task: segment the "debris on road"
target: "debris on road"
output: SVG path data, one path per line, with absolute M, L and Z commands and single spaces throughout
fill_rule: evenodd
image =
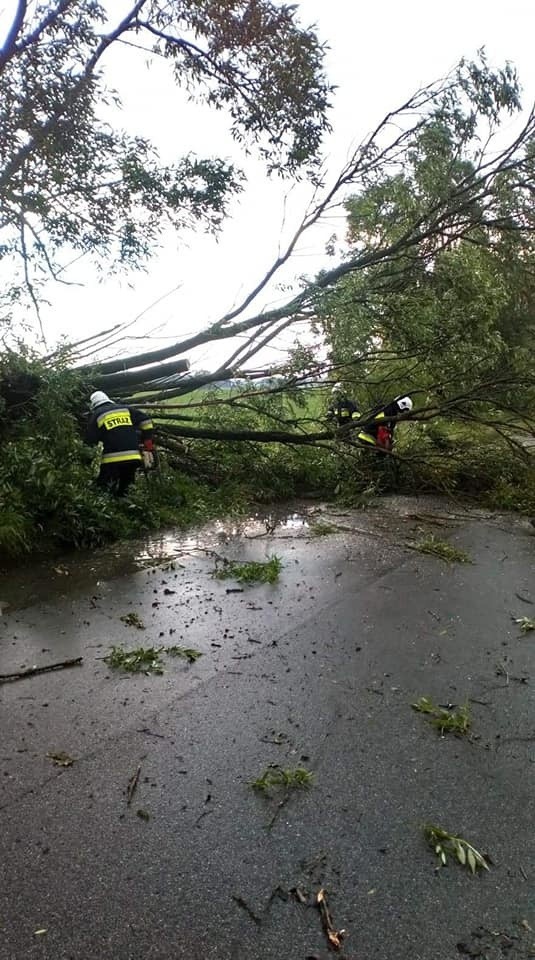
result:
M 189 648 L 175 645 L 168 647 L 141 647 L 131 650 L 127 650 L 119 646 L 112 646 L 110 653 L 102 659 L 112 668 L 121 669 L 127 672 L 162 675 L 164 671 L 164 666 L 161 658 L 161 654 L 186 659 L 189 663 L 193 663 L 202 656 L 202 652 L 193 648 Z
M 241 896 L 232 894 L 232 900 L 245 911 L 252 921 L 258 926 L 261 926 L 262 920 L 253 910 L 249 905 Z
M 278 556 L 274 555 L 264 562 L 236 562 L 220 557 L 215 560 L 223 565 L 216 567 L 212 575 L 217 579 L 233 579 L 238 582 L 247 584 L 258 583 L 268 583 L 272 584 L 276 582 L 282 569 L 282 561 Z
M 268 792 L 270 788 L 283 786 L 285 789 L 309 787 L 313 779 L 313 773 L 302 767 L 283 769 L 275 765 L 267 768 L 262 776 L 251 782 L 252 789 L 262 792 Z
M 133 612 L 129 613 L 118 618 L 127 626 L 131 626 L 141 630 L 145 630 L 146 628 L 144 623 L 137 613 Z
M 328 904 L 325 890 L 321 887 L 316 896 L 316 903 L 320 913 L 324 931 L 330 946 L 335 950 L 340 950 L 342 946 L 342 941 L 345 935 L 345 930 L 336 930 L 333 923 Z
M 535 630 L 535 619 L 524 616 L 520 618 L 513 618 L 514 622 L 519 626 L 521 631 L 525 633 L 531 631 Z
M 177 645 L 165 648 L 161 648 L 163 652 L 169 655 L 187 659 L 189 663 L 193 663 L 203 655 L 202 652 L 194 648 L 188 648 Z
M 46 757 L 52 760 L 54 765 L 62 767 L 68 767 L 72 766 L 75 761 L 69 755 L 62 751 L 57 752 L 47 752 Z
M 484 856 L 462 837 L 452 835 L 438 826 L 428 824 L 423 827 L 425 836 L 430 846 L 432 846 L 439 860 L 439 865 L 437 869 L 446 864 L 448 854 L 457 858 L 461 865 L 466 865 L 474 875 L 478 868 L 489 870 L 488 855 Z
M 155 674 L 159 675 L 163 674 L 163 665 L 159 656 L 163 648 L 148 647 L 146 648 L 141 647 L 128 651 L 122 647 L 113 645 L 108 655 L 103 658 L 105 663 L 109 666 L 116 669 L 121 669 L 127 672 L 136 673 Z
M 463 736 L 469 733 L 471 725 L 471 719 L 468 704 L 464 704 L 456 710 L 444 709 L 434 704 L 430 698 L 424 697 L 420 697 L 417 701 L 411 704 L 412 708 L 418 712 L 426 714 L 430 723 L 438 730 L 441 735 L 447 732 L 451 732 L 458 736 Z
M 473 563 L 473 561 L 466 552 L 455 547 L 446 541 L 441 540 L 432 535 L 412 543 L 405 544 L 409 547 L 422 553 L 433 555 L 438 557 L 448 563 Z
M 141 769 L 141 764 L 139 764 L 135 772 L 129 780 L 128 782 L 126 794 L 127 796 L 127 805 L 130 805 L 138 785 Z M 138 813 L 139 816 L 139 810 Z
M 36 675 L 54 671 L 62 669 L 66 669 L 74 666 L 81 665 L 83 661 L 83 656 L 39 667 L 35 666 L 31 668 L 6 674 L 0 674 L 0 683 L 10 682 Z

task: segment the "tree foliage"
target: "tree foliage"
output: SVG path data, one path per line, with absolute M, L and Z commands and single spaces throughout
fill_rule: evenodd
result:
M 173 164 L 162 164 L 155 146 L 143 136 L 132 136 L 109 125 L 106 110 L 119 105 L 118 94 L 106 85 L 105 64 L 118 43 L 128 43 L 168 60 L 175 82 L 187 89 L 189 95 L 228 112 L 231 134 L 247 148 L 257 145 L 270 170 L 293 174 L 314 169 L 322 136 L 328 126 L 326 115 L 330 91 L 323 72 L 323 49 L 314 31 L 298 25 L 295 6 L 277 6 L 268 0 L 174 0 L 136 0 L 118 21 L 110 21 L 107 7 L 94 0 L 58 0 L 53 4 L 36 0 L 20 0 L 0 57 L 0 257 L 12 264 L 15 276 L 9 291 L 3 290 L 3 316 L 28 293 L 38 309 L 40 280 L 47 278 L 65 279 L 66 261 L 89 254 L 107 268 L 138 267 L 153 251 L 167 224 L 178 230 L 197 225 L 218 230 L 232 196 L 242 189 L 243 173 L 232 164 L 219 157 L 204 158 L 188 153 Z
M 469 491 L 496 505 L 535 509 L 532 468 L 518 437 L 533 431 L 535 380 L 532 367 L 533 319 L 535 114 L 520 114 L 518 77 L 511 66 L 493 71 L 482 56 L 474 63 L 462 61 L 448 76 L 417 91 L 363 140 L 330 186 L 317 183 L 313 201 L 286 247 L 240 304 L 203 330 L 163 348 L 122 356 L 126 324 L 57 349 L 37 363 L 9 354 L 0 370 L 0 394 L 8 452 L 0 472 L 0 488 L 10 511 L 0 541 L 14 549 L 35 542 L 36 530 L 45 529 L 61 542 L 94 542 L 121 531 L 142 503 L 138 484 L 132 514 L 101 504 L 89 488 L 90 471 L 81 457 L 82 396 L 97 386 L 128 402 L 141 393 L 158 425 L 159 444 L 170 464 L 211 484 L 242 483 L 243 497 L 293 494 L 312 487 L 329 493 L 384 489 L 394 476 L 400 489 Z M 7 135 L 0 145 L 0 188 L 7 199 L 2 254 L 21 256 L 27 290 L 38 300 L 30 269 L 53 271 L 63 245 L 98 254 L 113 250 L 125 224 L 133 224 L 132 245 L 119 245 L 117 260 L 137 264 L 156 240 L 162 216 L 182 227 L 185 216 L 215 226 L 232 191 L 239 188 L 239 173 L 210 160 L 192 195 L 192 167 L 162 170 L 150 146 L 111 132 L 99 121 L 98 107 L 105 93 L 99 63 L 106 49 L 121 38 L 151 37 L 159 52 L 169 59 L 179 81 L 215 108 L 229 109 L 234 136 L 259 144 L 271 169 L 311 170 L 323 128 L 328 88 L 321 72 L 321 49 L 313 33 L 296 28 L 292 8 L 276 8 L 264 0 L 231 3 L 193 2 L 166 5 L 139 1 L 119 27 L 109 30 L 97 4 L 73 0 L 52 9 L 32 5 L 38 27 L 29 27 L 23 2 L 0 64 L 0 85 L 8 77 Z M 254 305 L 307 231 L 342 204 L 348 220 L 336 265 L 308 279 L 283 306 L 255 312 Z M 397 432 L 393 472 L 354 440 L 376 403 L 409 391 L 416 406 Z M 61 44 L 59 80 L 52 72 L 44 101 L 27 102 L 21 81 L 40 45 Z M 325 425 L 326 395 L 332 380 L 344 380 L 363 414 L 341 436 Z M 215 341 L 228 351 L 216 370 L 185 376 L 189 351 Z M 264 370 L 252 367 L 263 349 L 289 330 L 294 344 L 281 361 Z M 292 57 L 292 43 L 300 44 L 303 86 L 293 89 L 285 53 L 273 53 L 278 36 Z M 174 480 L 154 514 L 168 518 Z M 315 330 L 322 350 L 314 351 L 298 334 Z M 68 410 L 64 435 L 57 437 L 61 410 Z M 289 125 L 267 122 L 286 110 Z M 504 118 L 515 132 L 509 141 L 501 125 Z M 208 393 L 206 388 L 223 381 L 226 389 Z M 76 125 L 85 145 L 76 150 Z M 80 14 L 80 39 L 74 28 L 76 11 Z M 68 212 L 60 212 L 65 194 L 69 197 Z M 310 112 L 299 104 L 306 91 Z M 50 73 L 43 66 L 43 89 Z

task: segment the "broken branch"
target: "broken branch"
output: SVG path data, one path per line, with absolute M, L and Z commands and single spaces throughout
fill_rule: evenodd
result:
M 24 670 L 6 674 L 0 674 L 0 683 L 9 682 L 44 673 L 69 668 L 74 666 L 81 665 L 83 661 L 83 657 L 79 657 L 40 667 L 34 667 Z

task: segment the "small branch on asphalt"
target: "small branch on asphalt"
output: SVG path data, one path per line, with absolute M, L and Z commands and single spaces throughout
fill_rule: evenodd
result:
M 342 945 L 342 940 L 345 934 L 344 930 L 337 931 L 334 926 L 328 905 L 326 896 L 326 892 L 323 888 L 318 891 L 316 897 L 316 901 L 321 917 L 322 925 L 330 947 L 335 950 L 340 950 Z
M 0 674 L 0 683 L 15 681 L 39 674 L 50 672 L 62 669 L 66 669 L 74 666 L 81 665 L 84 659 L 81 656 L 76 658 L 67 660 L 41 667 L 34 667 L 24 670 L 6 674 Z
M 130 805 L 138 785 L 141 769 L 141 763 L 137 768 L 135 772 L 129 780 L 127 787 L 127 805 Z
M 263 920 L 258 916 L 255 913 L 249 905 L 241 896 L 232 894 L 232 899 L 236 904 L 242 908 L 254 923 L 258 926 L 260 926 Z

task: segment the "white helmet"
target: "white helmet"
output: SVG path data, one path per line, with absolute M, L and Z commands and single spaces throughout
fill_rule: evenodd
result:
M 411 398 L 407 396 L 403 396 L 405 397 L 398 398 L 396 402 L 398 407 L 400 411 L 406 411 L 410 412 L 413 407 L 413 402 Z
M 90 408 L 93 412 L 97 407 L 107 403 L 113 403 L 110 399 L 107 394 L 102 391 L 96 391 L 91 394 L 89 402 L 90 404 Z
M 338 383 L 335 383 L 331 391 L 332 394 L 342 393 L 345 391 L 341 382 L 336 382 Z

